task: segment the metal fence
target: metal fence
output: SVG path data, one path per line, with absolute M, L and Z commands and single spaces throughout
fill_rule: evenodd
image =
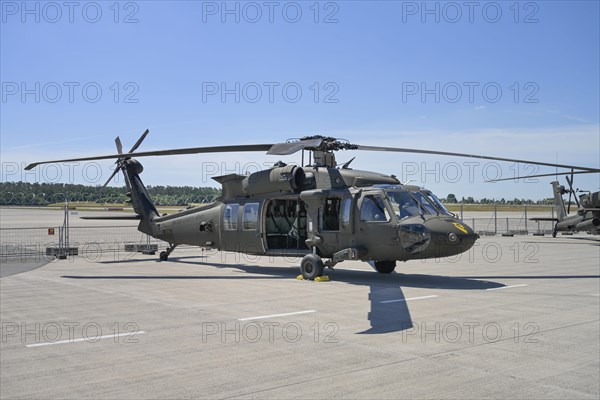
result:
M 533 221 L 523 218 L 505 218 L 501 217 L 495 218 L 493 216 L 490 218 L 465 218 L 463 221 L 472 227 L 479 235 L 500 235 L 498 234 L 509 235 L 548 234 L 552 233 L 554 225 L 554 222 L 550 221 Z
M 69 247 L 77 247 L 85 253 L 109 250 L 118 250 L 123 251 L 125 245 L 132 244 L 157 244 L 161 247 L 167 247 L 167 243 L 151 237 L 138 231 L 136 226 L 96 226 L 92 227 L 69 227 Z M 0 228 L 0 256 L 16 256 L 38 254 L 45 254 L 47 248 L 57 248 L 59 244 L 59 233 L 61 226 L 47 228 Z
M 136 226 L 97 226 L 93 227 L 69 227 L 69 247 L 79 247 L 80 254 L 102 251 L 124 251 L 126 245 L 136 244 L 140 245 L 151 244 L 157 244 L 159 249 L 168 247 L 167 243 L 151 237 L 138 231 Z M 45 254 L 48 247 L 59 247 L 59 226 L 52 228 L 0 228 L 0 256 L 18 256 L 30 254 Z M 549 221 L 534 222 L 524 218 L 506 218 L 493 216 L 489 218 L 465 218 L 464 222 L 469 225 L 480 235 L 523 235 L 544 233 L 551 234 L 553 229 L 553 222 Z M 48 233 L 53 229 L 53 235 Z
M 45 253 L 45 249 L 48 247 L 58 246 L 58 235 L 59 227 L 54 228 L 4 228 L 0 229 L 0 255 L 5 256 L 19 255 L 40 254 Z M 49 230 L 54 230 L 55 235 L 48 235 Z

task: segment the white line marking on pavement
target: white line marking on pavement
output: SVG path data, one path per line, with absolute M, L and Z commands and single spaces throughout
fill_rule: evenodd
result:
M 265 319 L 275 317 L 279 317 L 286 316 L 303 314 L 312 313 L 316 312 L 316 310 L 307 310 L 303 311 L 287 313 L 261 316 L 260 316 L 237 319 L 240 321 L 244 321 L 260 319 Z
M 502 287 L 490 288 L 486 289 L 487 291 L 498 290 L 506 289 L 511 288 L 521 287 L 528 286 L 528 284 L 519 284 L 519 285 L 501 286 Z
M 380 301 L 381 304 L 393 303 L 396 302 L 404 302 L 413 300 L 417 300 L 431 298 L 436 298 L 440 296 L 434 295 L 429 295 L 431 296 L 426 296 L 410 298 L 399 299 L 391 300 Z
M 69 340 L 64 340 L 53 342 L 48 342 L 38 343 L 26 345 L 26 347 L 36 347 L 52 345 L 68 343 L 73 343 L 85 341 L 93 343 L 98 340 L 108 338 L 112 338 L 124 336 L 131 336 L 141 334 L 145 334 L 145 331 L 139 331 L 137 332 L 130 332 L 108 335 L 91 337 L 85 338 L 81 338 Z

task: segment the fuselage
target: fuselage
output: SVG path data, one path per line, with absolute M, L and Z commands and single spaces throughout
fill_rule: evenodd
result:
M 223 180 L 224 196 L 213 204 L 189 209 L 171 215 L 155 218 L 154 236 L 173 244 L 185 244 L 215 248 L 224 251 L 281 256 L 302 256 L 315 250 L 322 257 L 330 258 L 346 249 L 353 249 L 359 260 L 405 260 L 451 256 L 470 250 L 478 236 L 474 231 L 448 211 L 430 191 L 414 186 L 400 185 L 394 177 L 369 172 L 328 168 L 319 170 L 303 168 L 315 184 L 305 190 L 272 192 L 248 194 L 242 183 L 246 177 L 232 175 Z

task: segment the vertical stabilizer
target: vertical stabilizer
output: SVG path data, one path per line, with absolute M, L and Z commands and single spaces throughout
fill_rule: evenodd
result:
M 159 216 L 158 212 L 151 199 L 144 185 L 141 180 L 139 175 L 143 170 L 142 166 L 136 159 L 128 159 L 123 161 L 122 169 L 127 183 L 128 191 L 127 195 L 131 198 L 132 205 L 135 211 L 141 218 L 138 229 L 142 232 L 155 237 L 157 233 L 156 225 L 153 220 Z
M 565 191 L 564 186 L 559 185 L 559 181 L 552 181 L 551 184 L 553 188 L 554 200 L 554 205 L 557 215 L 558 220 L 561 221 L 565 218 L 567 214 L 563 200 L 562 195 Z

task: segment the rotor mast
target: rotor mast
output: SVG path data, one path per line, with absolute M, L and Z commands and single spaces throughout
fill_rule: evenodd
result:
M 335 155 L 332 150 L 327 150 L 323 151 L 319 150 L 313 150 L 314 167 L 325 167 L 332 168 L 337 165 Z
M 335 151 L 340 150 L 358 149 L 357 145 L 350 144 L 346 139 L 339 139 L 331 137 L 327 137 L 319 135 L 290 139 L 285 142 L 291 144 L 296 143 L 307 142 L 311 144 L 302 148 L 305 150 L 312 151 L 313 167 L 322 167 L 333 168 L 337 166 L 335 155 Z

